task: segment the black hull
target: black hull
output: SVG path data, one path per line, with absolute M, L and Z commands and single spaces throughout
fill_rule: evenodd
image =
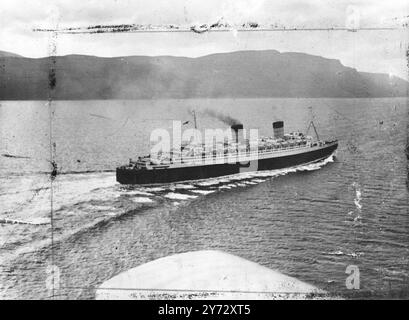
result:
M 197 180 L 236 174 L 243 172 L 254 171 L 270 170 L 287 168 L 318 161 L 329 157 L 336 149 L 339 144 L 332 144 L 317 150 L 292 155 L 263 159 L 256 160 L 249 163 L 237 163 L 231 164 L 227 163 L 177 168 L 158 169 L 150 170 L 137 170 L 126 167 L 119 167 L 116 171 L 116 178 L 119 183 L 124 184 L 151 184 L 176 182 L 190 180 Z

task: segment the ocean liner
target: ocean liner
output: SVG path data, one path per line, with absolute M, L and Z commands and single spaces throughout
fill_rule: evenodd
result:
M 152 184 L 176 182 L 191 180 L 197 180 L 237 174 L 243 172 L 280 169 L 318 162 L 329 157 L 334 153 L 338 146 L 338 140 L 320 140 L 314 123 L 311 121 L 307 131 L 312 127 L 316 135 L 316 139 L 300 132 L 292 132 L 284 135 L 284 121 L 277 121 L 273 124 L 273 136 L 257 138 L 256 148 L 252 148 L 249 139 L 243 139 L 243 124 L 235 124 L 231 126 L 232 135 L 233 139 L 223 141 L 220 146 L 214 146 L 210 149 L 201 144 L 189 144 L 181 146 L 180 150 L 173 150 L 169 153 L 154 157 L 148 155 L 134 160 L 130 159 L 129 164 L 116 168 L 116 180 L 122 184 Z

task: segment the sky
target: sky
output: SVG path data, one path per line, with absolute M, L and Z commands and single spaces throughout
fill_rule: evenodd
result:
M 167 55 L 195 57 L 213 53 L 247 50 L 262 50 L 273 49 L 283 52 L 302 52 L 340 60 L 342 64 L 355 68 L 361 71 L 386 73 L 408 79 L 406 52 L 409 40 L 409 23 L 409 0 L 335 0 L 331 1 L 325 0 L 208 0 L 204 1 L 192 0 L 74 0 L 67 1 L 55 0 L 0 0 L 0 50 L 7 51 L 34 58 L 48 56 L 55 47 L 57 55 L 76 54 L 84 54 L 108 57 L 134 55 Z M 185 26 L 215 23 L 221 18 L 233 26 L 248 22 L 256 22 L 265 26 L 274 25 L 280 28 L 317 29 L 344 28 L 354 26 L 357 32 L 342 30 L 276 31 L 242 32 L 210 32 L 199 34 L 191 32 L 179 33 L 141 33 L 57 34 L 56 39 L 50 32 L 36 32 L 32 29 L 41 28 L 60 29 L 70 27 L 84 27 L 101 24 L 149 24 L 158 25 L 171 24 Z M 393 28 L 386 31 L 379 28 Z

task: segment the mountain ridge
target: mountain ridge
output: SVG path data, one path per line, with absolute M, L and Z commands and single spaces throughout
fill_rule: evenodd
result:
M 0 76 L 0 100 L 38 100 L 51 99 L 64 100 L 103 99 L 218 98 L 295 97 L 304 98 L 344 98 L 408 96 L 408 81 L 380 73 L 360 72 L 353 68 L 345 66 L 338 60 L 296 52 L 281 53 L 275 50 L 247 50 L 224 53 L 216 53 L 195 58 L 164 55 L 160 56 L 141 56 L 101 57 L 76 54 L 38 58 L 27 58 L 7 53 L 3 57 L 0 53 L 2 69 Z
M 1 51 L 0 49 L 0 58 L 5 57 L 14 57 L 23 58 L 23 56 L 10 52 L 6 51 Z

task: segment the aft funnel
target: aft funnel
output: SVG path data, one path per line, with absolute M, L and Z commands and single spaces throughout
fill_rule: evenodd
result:
M 274 137 L 276 139 L 283 138 L 284 136 L 284 122 L 282 121 L 277 121 L 272 123 L 273 127 Z
M 239 130 L 241 131 L 240 133 L 242 136 L 243 124 L 235 124 L 231 126 L 231 128 L 233 135 L 234 141 L 237 143 L 239 143 Z

